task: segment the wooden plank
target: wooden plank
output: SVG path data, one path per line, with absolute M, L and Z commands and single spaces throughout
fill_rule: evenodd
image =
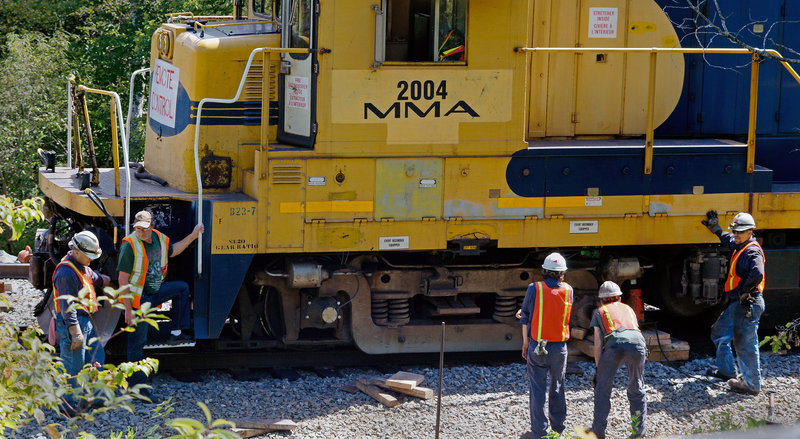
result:
M 664 362 L 668 359 L 671 361 L 684 361 L 689 359 L 690 347 L 688 342 L 676 339 L 671 339 L 672 343 L 668 345 L 662 345 L 660 348 L 657 346 L 649 348 L 648 361 Z
M 364 393 L 386 406 L 391 408 L 396 406 L 400 403 L 395 397 L 387 393 L 383 392 L 377 387 L 362 379 L 355 380 L 356 387 Z
M 374 377 L 370 379 L 371 384 L 372 384 L 382 388 L 394 391 L 426 400 L 433 398 L 434 394 L 433 389 L 426 388 L 417 386 L 412 389 L 406 389 L 392 388 L 386 384 L 386 379 L 378 377 Z
M 236 428 L 245 429 L 251 429 L 267 431 L 294 431 L 298 425 L 291 420 L 287 419 L 274 420 L 270 419 L 246 418 L 240 418 L 238 419 L 230 419 L 236 426 Z
M 568 342 L 568 346 L 573 346 L 579 350 L 583 354 L 593 358 L 594 354 L 594 347 L 593 343 L 587 340 L 570 339 Z
M 424 381 L 424 377 L 425 376 L 408 372 L 400 371 L 386 379 L 386 385 L 394 389 L 412 389 Z
M 662 331 L 649 330 L 645 330 L 641 332 L 645 339 L 647 346 L 658 346 L 660 340 L 661 347 L 662 346 L 670 345 L 672 343 L 670 334 Z
M 340 386 L 340 389 L 346 392 L 351 393 L 356 393 L 360 390 L 355 386 L 354 381 L 350 383 L 345 385 Z
M 571 327 L 570 330 L 570 338 L 573 339 L 584 339 L 589 331 L 588 329 L 579 327 Z
M 249 438 L 261 435 L 270 432 L 270 430 L 260 429 L 250 429 L 234 428 L 230 430 L 238 435 L 242 438 Z

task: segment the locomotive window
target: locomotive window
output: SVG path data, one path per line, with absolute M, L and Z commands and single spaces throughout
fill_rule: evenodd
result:
M 294 0 L 291 7 L 289 26 L 291 26 L 291 48 L 308 48 L 313 37 L 311 33 L 312 6 L 313 0 Z
M 255 16 L 259 18 L 273 19 L 274 15 L 273 8 L 277 6 L 273 4 L 275 0 L 252 0 L 252 11 Z
M 467 0 L 383 0 L 383 9 L 386 22 L 385 62 L 466 62 L 466 28 Z

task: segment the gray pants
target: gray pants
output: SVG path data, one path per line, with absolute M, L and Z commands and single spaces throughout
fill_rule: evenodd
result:
M 530 383 L 530 406 L 531 430 L 535 439 L 547 435 L 548 421 L 545 411 L 545 397 L 547 389 L 548 373 L 550 378 L 549 393 L 549 422 L 552 429 L 560 434 L 565 429 L 566 405 L 564 382 L 567 360 L 567 346 L 565 342 L 558 342 L 548 343 L 546 347 L 548 354 L 544 355 L 538 355 L 533 352 L 537 344 L 535 340 L 531 340 L 527 353 L 527 372 Z
M 620 366 L 624 364 L 628 370 L 629 380 L 627 394 L 630 406 L 631 418 L 638 417 L 638 422 L 633 437 L 642 437 L 644 433 L 645 420 L 647 412 L 647 405 L 644 387 L 643 373 L 646 357 L 646 347 L 634 344 L 625 343 L 615 345 L 604 350 L 601 356 L 597 369 L 597 382 L 594 395 L 594 420 L 592 428 L 599 439 L 604 439 L 607 426 L 607 420 L 610 409 L 610 398 L 616 373 Z

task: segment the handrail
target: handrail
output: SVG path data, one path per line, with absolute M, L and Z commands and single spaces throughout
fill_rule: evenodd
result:
M 118 127 L 122 140 L 122 144 L 126 173 L 126 183 L 125 210 L 124 214 L 125 218 L 125 236 L 129 234 L 130 197 L 130 187 L 131 181 L 130 170 L 126 163 L 129 163 L 128 139 L 123 124 L 119 122 Z M 110 96 L 116 105 L 116 115 L 119 121 L 123 121 L 123 116 L 120 97 L 116 92 L 90 88 L 79 84 L 76 90 L 88 93 Z M 115 188 L 119 188 L 119 166 L 115 167 Z M 111 150 L 116 157 L 115 163 L 118 163 L 118 152 L 115 147 Z M 111 134 L 116 137 L 116 132 Z M 119 196 L 118 192 L 116 195 Z
M 645 155 L 644 174 L 651 174 L 652 170 L 654 131 L 654 117 L 657 53 L 704 54 L 752 54 L 750 101 L 747 149 L 747 173 L 753 173 L 755 166 L 755 152 L 757 96 L 759 65 L 763 54 L 769 54 L 775 57 L 800 85 L 800 76 L 790 64 L 782 59 L 784 57 L 777 51 L 772 49 L 755 51 L 742 48 L 660 48 L 656 47 L 648 48 L 643 47 L 637 48 L 563 47 L 515 47 L 514 51 L 520 53 L 571 53 L 575 54 L 586 53 L 650 53 L 650 59 L 647 110 L 647 121 L 645 147 Z
M 194 20 L 233 20 L 234 16 L 230 15 L 220 16 L 195 16 L 192 12 L 188 12 L 169 13 L 165 14 L 168 23 L 172 23 L 175 21 L 179 20 L 181 21 L 189 19 Z
M 268 24 L 273 24 L 277 25 L 277 22 L 274 20 L 260 20 L 258 21 L 251 21 L 232 23 L 222 23 L 208 24 L 204 24 L 199 21 L 195 21 L 193 24 L 194 30 L 197 31 L 199 26 L 202 33 L 204 33 L 206 28 L 213 28 L 230 26 L 245 25 Z
M 238 88 L 234 97 L 230 99 L 210 98 L 204 98 L 199 101 L 197 108 L 197 116 L 195 124 L 194 153 L 194 157 L 196 177 L 198 193 L 197 210 L 198 223 L 202 222 L 202 184 L 199 165 L 200 163 L 198 146 L 200 131 L 202 111 L 204 103 L 234 103 L 240 99 L 248 75 L 255 55 L 262 52 L 273 53 L 295 53 L 297 54 L 310 53 L 313 49 L 305 48 L 284 48 L 265 47 L 254 49 L 250 54 L 246 65 Z M 202 251 L 197 251 L 198 262 L 197 271 L 198 275 L 202 274 Z M 198 237 L 198 242 L 201 242 L 202 232 Z
M 133 100 L 135 85 L 135 77 L 139 75 L 143 75 L 145 73 L 150 72 L 150 68 L 143 68 L 132 72 L 130 79 L 130 83 L 129 102 L 127 118 L 125 122 L 126 128 L 127 142 L 129 145 L 130 135 L 130 128 L 132 115 L 133 105 Z
M 72 84 L 75 76 L 70 74 L 67 79 L 67 94 L 68 98 L 67 103 L 67 167 L 71 169 L 72 167 L 72 133 L 73 111 Z

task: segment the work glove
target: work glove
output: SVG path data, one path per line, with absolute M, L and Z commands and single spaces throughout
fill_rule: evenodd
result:
M 756 298 L 752 296 L 750 292 L 745 292 L 739 296 L 739 302 L 742 307 L 747 311 L 747 317 L 752 317 L 752 305 L 756 302 Z
M 718 223 L 718 216 L 716 210 L 709 210 L 706 214 L 707 219 L 701 221 L 701 223 L 707 227 L 710 231 L 714 233 L 721 232 L 721 228 Z
M 73 325 L 68 327 L 69 332 L 71 336 L 71 341 L 70 350 L 76 350 L 81 349 L 84 343 L 84 337 L 79 326 L 77 325 Z
M 535 355 L 546 355 L 549 353 L 548 352 L 545 347 L 546 347 L 547 341 L 545 340 L 540 340 L 534 350 Z

